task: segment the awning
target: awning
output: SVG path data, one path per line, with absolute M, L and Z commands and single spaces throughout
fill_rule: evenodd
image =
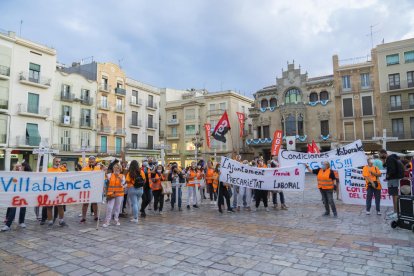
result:
M 28 139 L 27 143 L 31 146 L 38 146 L 40 143 L 41 138 L 39 133 L 37 125 L 33 124 L 27 124 L 26 128 L 26 132 Z

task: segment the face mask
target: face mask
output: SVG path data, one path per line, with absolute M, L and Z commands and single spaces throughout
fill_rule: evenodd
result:
M 322 164 L 321 167 L 321 169 L 325 170 L 326 169 L 326 165 L 324 164 Z
M 148 162 L 143 162 L 142 166 L 143 165 L 145 167 L 149 166 L 148 165 Z
M 158 173 L 161 174 L 162 170 L 157 170 Z

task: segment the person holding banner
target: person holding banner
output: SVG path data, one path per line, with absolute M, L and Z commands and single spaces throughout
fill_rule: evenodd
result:
M 320 191 L 325 208 L 325 212 L 322 216 L 330 216 L 330 211 L 329 207 L 331 207 L 334 217 L 337 217 L 337 212 L 333 197 L 333 193 L 336 188 L 336 178 L 333 170 L 330 169 L 330 163 L 327 161 L 323 161 L 320 168 L 312 170 L 307 163 L 306 166 L 307 170 L 312 173 L 317 175 L 318 188 Z
M 255 207 L 256 205 L 256 211 L 260 210 L 259 209 L 260 202 L 262 199 L 266 212 L 269 212 L 268 203 L 268 191 L 266 190 L 257 189 L 255 193 L 255 198 L 256 202 Z M 258 168 L 266 168 L 268 167 L 264 164 L 264 160 L 261 158 L 259 158 L 257 162 L 258 162 L 257 165 Z
M 133 218 L 129 221 L 138 223 L 138 209 L 139 203 L 142 197 L 143 191 L 143 187 L 145 183 L 146 179 L 145 175 L 141 168 L 139 164 L 136 160 L 132 160 L 130 165 L 126 177 L 127 189 L 127 196 L 128 194 L 127 200 L 130 202 L 133 216 Z
M 365 179 L 366 183 L 367 196 L 366 199 L 366 214 L 370 216 L 370 212 L 372 200 L 373 195 L 375 198 L 375 203 L 376 207 L 377 215 L 381 215 L 380 209 L 381 189 L 382 189 L 381 184 L 379 180 L 379 178 L 381 175 L 380 169 L 373 165 L 373 159 L 369 158 L 367 161 L 368 165 L 363 167 L 363 175 Z
M 277 199 L 277 194 L 279 193 L 281 205 L 281 209 L 284 210 L 288 210 L 288 208 L 285 203 L 285 199 L 283 191 L 279 190 L 277 190 L 272 192 L 272 199 L 274 207 L 274 209 L 277 209 L 277 204 L 278 206 Z M 277 157 L 278 156 L 274 155 L 270 163 L 270 167 L 272 168 L 276 168 L 280 167 L 278 161 L 277 162 Z
M 14 220 L 16 215 L 17 208 L 15 207 L 8 207 L 6 213 L 6 218 L 4 227 L 1 228 L 0 231 L 3 232 L 9 231 Z M 20 207 L 19 218 L 19 227 L 22 228 L 26 228 L 25 222 L 26 208 L 27 207 Z M 24 168 L 22 164 L 18 163 L 13 167 L 13 171 L 24 171 Z
M 101 167 L 100 166 L 96 164 L 96 160 L 95 156 L 90 155 L 88 159 L 88 165 L 83 168 L 82 171 L 100 171 L 101 169 Z M 80 221 L 80 223 L 85 223 L 86 221 L 86 217 L 88 209 L 89 204 L 87 203 L 86 203 L 82 205 L 82 218 Z M 95 221 L 99 220 L 98 215 L 98 204 L 96 203 L 91 203 L 91 208 L 93 209 L 93 213 L 95 217 Z
M 238 186 L 234 185 L 232 185 L 232 193 L 233 195 L 232 208 L 237 208 L 237 211 L 240 211 L 240 207 L 237 206 L 241 205 L 241 203 L 240 201 L 238 205 L 238 200 L 240 192 L 240 188 Z M 242 160 L 241 155 L 237 154 L 234 159 L 237 162 L 242 163 Z
M 121 172 L 122 168 L 119 163 L 113 166 L 113 172 L 108 174 L 107 177 L 109 182 L 107 192 L 107 205 L 105 223 L 102 225 L 104 228 L 109 226 L 112 216 L 113 216 L 117 226 L 120 226 L 119 217 L 124 196 L 124 190 L 126 186 L 125 181 L 125 177 Z
M 221 181 L 219 181 L 220 171 L 220 164 L 216 164 L 215 175 L 215 181 L 218 181 L 218 208 L 220 213 L 223 213 L 222 207 L 224 204 L 224 198 L 226 201 L 227 209 L 228 209 L 227 213 L 234 213 L 234 211 L 231 206 L 230 201 L 229 189 L 228 185 Z
M 196 162 L 192 162 L 190 167 L 187 172 L 187 209 L 191 209 L 190 208 L 191 203 L 193 203 L 193 208 L 199 208 L 197 205 L 197 200 L 196 189 L 195 184 L 197 176 Z
M 249 211 L 251 211 L 251 201 L 252 190 L 251 188 L 243 187 L 239 187 L 239 192 L 237 196 L 237 211 L 240 211 L 240 209 L 243 202 L 243 207 L 247 209 Z M 248 160 L 244 160 L 242 163 L 246 165 L 250 164 L 249 163 Z
M 62 173 L 61 167 L 60 162 L 61 164 L 61 159 L 57 157 L 54 157 L 53 162 L 53 167 L 47 169 L 48 172 L 58 173 Z M 66 224 L 64 221 L 64 206 L 62 205 L 58 205 L 57 208 L 59 219 L 59 226 L 66 226 Z M 53 206 L 49 206 L 48 208 L 47 206 L 47 215 L 48 225 L 49 227 L 53 226 L 54 222 L 53 217 Z

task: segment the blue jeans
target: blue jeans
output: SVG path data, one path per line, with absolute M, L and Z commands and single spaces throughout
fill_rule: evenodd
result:
M 143 188 L 136 188 L 132 187 L 128 189 L 128 199 L 130 203 L 132 208 L 133 214 L 134 219 L 138 219 L 138 208 L 139 202 L 142 196 L 143 192 Z
M 171 206 L 173 209 L 176 202 L 176 194 L 177 190 L 176 192 L 177 187 L 172 187 L 171 202 Z M 178 189 L 178 207 L 181 208 L 182 202 L 182 190 L 180 186 Z

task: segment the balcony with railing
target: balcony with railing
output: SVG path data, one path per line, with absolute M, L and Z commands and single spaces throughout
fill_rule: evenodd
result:
M 148 110 L 149 109 L 152 110 L 156 110 L 157 108 L 157 104 L 153 102 L 149 102 L 151 101 L 147 102 L 146 106 Z
M 372 90 L 374 87 L 374 83 L 375 82 L 371 81 L 367 83 L 362 83 L 361 81 L 360 85 L 360 89 L 364 91 L 368 90 Z
M 142 104 L 142 99 L 137 98 L 135 97 L 131 97 L 130 100 L 130 105 L 135 106 L 141 106 Z
M 109 111 L 110 109 L 109 104 L 106 102 L 101 102 L 98 104 L 98 108 L 100 109 Z
M 167 121 L 167 125 L 171 126 L 176 125 L 180 124 L 179 123 L 179 119 L 168 119 Z
M 388 81 L 387 86 L 387 91 L 403 90 L 404 89 L 414 88 L 414 80 L 412 81 L 408 81 L 404 79 L 399 82 L 389 83 Z
M 42 118 L 46 118 L 49 116 L 50 112 L 50 108 L 45 107 L 41 106 L 34 105 L 18 104 L 18 114 L 24 116 L 37 117 Z
M 208 110 L 207 115 L 208 116 L 219 116 L 223 115 L 226 110 L 227 109 L 216 109 L 212 110 Z
M 93 123 L 92 119 L 86 118 L 81 118 L 80 121 L 80 128 L 85 128 L 89 129 L 93 128 Z
M 19 79 L 20 83 L 37 87 L 45 89 L 50 88 L 51 84 L 51 79 L 46 77 L 41 77 L 35 78 L 30 76 L 28 72 L 21 72 L 19 75 Z
M 111 87 L 109 84 L 100 84 L 99 89 L 99 91 L 103 92 L 110 93 Z
M 100 146 L 96 146 L 94 149 L 94 153 L 95 151 L 98 155 L 99 156 L 109 156 L 107 155 L 115 156 L 119 157 L 121 155 L 123 148 L 121 147 L 116 147 Z
M 71 152 L 78 147 L 77 145 L 67 144 L 57 144 L 52 146 L 54 147 L 52 148 L 56 148 L 59 149 L 59 152 Z
M 176 140 L 180 139 L 180 134 L 176 133 L 168 133 L 166 139 L 169 140 Z
M 0 99 L 0 113 L 2 113 L 7 112 L 8 108 L 8 100 L 4 99 Z
M 126 94 L 126 90 L 124 88 L 116 87 L 115 90 L 115 94 L 121 96 L 125 96 Z
M 398 104 L 388 104 L 387 107 L 389 113 L 407 112 L 413 112 L 414 110 L 414 102 L 410 102 L 406 101 Z
M 147 129 L 152 130 L 156 130 L 158 128 L 158 124 L 156 123 L 147 122 Z
M 10 67 L 2 65 L 0 65 L 0 79 L 5 79 L 5 80 L 9 79 L 10 75 Z
M 94 98 L 92 97 L 82 97 L 84 98 L 80 98 L 80 103 L 84 105 L 92 106 L 94 102 Z
M 118 104 L 117 106 L 116 104 L 115 111 L 115 112 L 120 113 L 125 113 L 125 109 L 124 105 L 122 105 Z
M 126 135 L 126 131 L 125 128 L 115 128 L 114 133 L 114 135 L 120 136 L 124 136 Z
M 179 155 L 180 153 L 181 152 L 177 149 L 172 149 L 170 150 L 166 150 L 166 155 Z
M 72 93 L 68 93 L 68 92 L 61 91 L 60 98 L 61 101 L 72 102 L 74 101 L 75 97 L 76 96 Z
M 99 125 L 97 128 L 97 132 L 100 134 L 111 134 L 112 130 L 113 129 L 109 126 L 103 125 Z
M 20 146 L 33 147 L 38 147 L 41 141 L 41 137 L 33 137 L 21 136 L 17 136 L 16 139 L 16 145 Z
M 414 139 L 414 129 L 410 130 L 412 131 L 398 131 L 400 132 L 394 131 L 387 131 L 387 137 L 397 137 L 399 141 L 400 140 L 410 140 Z
M 142 126 L 142 121 L 137 119 L 132 119 L 132 117 L 129 121 L 129 126 L 132 128 L 141 128 Z
M 146 143 L 127 143 L 126 145 L 126 149 L 129 150 L 154 150 L 153 145 Z
M 73 116 L 61 115 L 59 119 L 59 125 L 61 126 L 70 127 L 74 126 L 74 120 Z

